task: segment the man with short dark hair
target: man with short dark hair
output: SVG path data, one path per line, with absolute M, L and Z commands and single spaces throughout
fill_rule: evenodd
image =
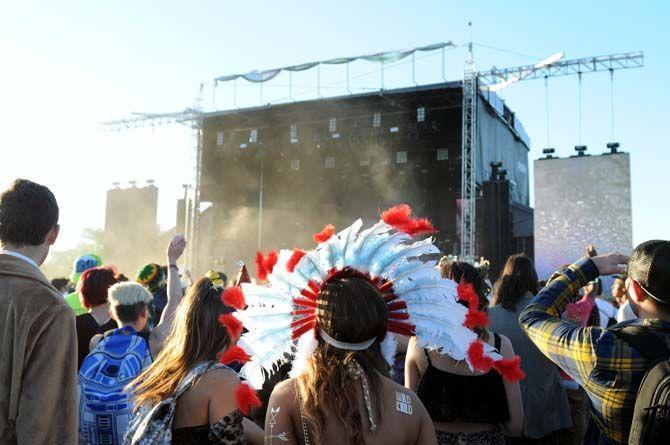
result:
M 73 313 L 64 301 L 61 294 L 51 285 L 38 267 L 46 260 L 50 247 L 57 240 L 59 210 L 55 197 L 47 187 L 24 179 L 17 179 L 0 196 L 0 331 L 3 335 L 0 339 L 0 444 L 73 444 L 77 442 L 76 335 Z
M 629 435 L 637 392 L 643 377 L 653 364 L 642 351 L 637 349 L 629 342 L 624 340 L 611 329 L 607 330 L 597 326 L 583 328 L 559 317 L 576 291 L 599 276 L 628 272 L 626 283 L 630 304 L 638 319 L 616 325 L 617 330 L 625 326 L 640 326 L 647 335 L 651 335 L 670 348 L 670 241 L 653 240 L 643 243 L 636 248 L 630 259 L 622 255 L 616 254 L 585 258 L 557 273 L 550 283 L 537 295 L 520 315 L 521 326 L 540 350 L 582 386 L 590 399 L 591 420 L 583 444 L 626 444 Z

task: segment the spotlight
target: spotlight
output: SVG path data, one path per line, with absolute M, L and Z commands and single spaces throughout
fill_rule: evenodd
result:
M 490 162 L 491 171 L 490 176 L 490 180 L 497 180 L 498 178 L 499 173 L 500 169 L 502 166 L 502 162 Z
M 329 132 L 332 133 L 336 132 L 337 130 L 336 118 L 331 118 L 329 121 Z
M 606 144 L 607 148 L 610 149 L 610 154 L 614 154 L 618 153 L 618 149 L 620 146 L 621 145 L 617 142 L 611 142 Z
M 546 148 L 542 151 L 545 156 L 546 159 L 550 159 L 554 158 L 553 154 L 555 153 L 555 148 L 548 147 L 550 148 Z
M 258 131 L 257 129 L 253 129 L 250 131 L 249 142 L 250 143 L 254 144 L 257 143 L 258 137 Z
M 587 149 L 587 146 L 585 145 L 578 145 L 573 149 L 577 152 L 577 156 L 580 157 L 588 155 L 585 153 Z
M 401 164 L 407 163 L 407 151 L 400 151 L 396 152 L 396 163 Z
M 448 149 L 444 148 L 441 148 L 437 149 L 437 160 L 439 161 L 443 161 L 448 160 Z
M 501 169 L 498 173 L 498 180 L 503 181 L 507 179 L 506 177 L 508 173 L 509 172 L 505 169 Z
M 224 145 L 224 132 L 222 131 L 217 131 L 216 136 L 216 145 L 219 146 L 219 147 Z

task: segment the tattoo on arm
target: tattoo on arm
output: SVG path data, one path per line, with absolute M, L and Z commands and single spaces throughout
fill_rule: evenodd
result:
M 271 445 L 275 444 L 274 439 L 278 439 L 280 443 L 283 442 L 288 442 L 290 439 L 290 433 L 286 432 L 281 432 L 275 435 L 274 429 L 277 425 L 277 418 L 280 414 L 281 406 L 277 407 L 272 407 L 270 412 L 271 418 L 269 424 L 269 429 L 268 434 L 266 437 L 266 444 Z

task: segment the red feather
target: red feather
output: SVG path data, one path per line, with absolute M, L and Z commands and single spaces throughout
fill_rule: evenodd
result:
M 502 376 L 506 381 L 511 382 L 515 382 L 520 380 L 524 378 L 525 374 L 520 366 L 521 358 L 518 356 L 516 356 L 512 359 L 503 359 L 496 361 L 493 366 Z
M 257 276 L 259 280 L 263 281 L 267 280 L 267 276 L 272 272 L 275 265 L 278 259 L 278 255 L 276 251 L 270 251 L 267 257 L 263 256 L 262 252 L 257 251 L 255 261 L 257 269 Z
M 223 314 L 219 316 L 219 321 L 227 330 L 229 335 L 234 341 L 238 340 L 242 332 L 243 328 L 243 324 L 235 317 L 231 314 Z
M 264 258 L 262 253 L 263 252 L 257 251 L 255 260 L 257 271 L 257 276 L 259 280 L 264 281 L 267 279 L 267 275 L 268 273 L 266 268 L 265 267 L 265 263 Z
M 331 224 L 329 224 L 325 226 L 324 227 L 320 232 L 313 235 L 313 240 L 318 243 L 322 243 L 328 241 L 334 234 L 335 227 Z
M 486 312 L 477 310 L 473 311 L 468 311 L 465 318 L 463 325 L 469 329 L 473 329 L 477 327 L 484 327 L 488 326 L 489 322 L 488 316 Z
M 222 295 L 222 302 L 226 305 L 233 308 L 240 310 L 245 309 L 246 305 L 245 299 L 241 287 L 232 286 L 234 287 L 229 287 L 223 290 Z
M 250 409 L 261 406 L 261 402 L 256 393 L 250 386 L 242 382 L 239 387 L 236 389 L 235 394 L 236 401 L 238 408 L 241 412 L 245 416 L 249 414 Z
M 462 280 L 457 286 L 457 290 L 458 298 L 463 301 L 467 303 L 468 308 L 478 309 L 479 305 L 479 298 L 474 289 L 473 285 Z
M 264 261 L 264 265 L 266 270 L 268 274 L 272 273 L 273 269 L 277 262 L 278 258 L 278 253 L 274 250 L 269 252 L 267 257 Z
M 476 341 L 471 343 L 468 349 L 467 354 L 468 358 L 474 369 L 478 370 L 482 372 L 489 372 L 494 364 L 494 360 L 489 357 L 484 355 L 484 350 L 483 345 L 480 341 Z
M 221 357 L 220 362 L 227 365 L 236 362 L 242 364 L 248 362 L 251 358 L 244 349 L 239 346 L 235 345 L 228 348 L 225 353 Z
M 411 220 L 406 226 L 400 228 L 400 230 L 412 236 L 420 234 L 431 234 L 437 232 L 435 228 L 429 220 L 425 218 Z
M 401 204 L 388 209 L 381 214 L 381 217 L 384 222 L 402 232 L 406 233 L 411 236 L 417 235 L 423 233 L 435 233 L 436 230 L 429 220 L 424 218 L 413 218 L 410 216 L 412 211 L 411 207 L 406 204 Z
M 297 265 L 306 253 L 304 250 L 297 248 L 293 249 L 293 253 L 289 259 L 287 263 L 286 267 L 289 272 L 293 273 Z
M 412 210 L 410 206 L 406 204 L 402 204 L 395 206 L 388 209 L 381 214 L 381 219 L 387 224 L 394 227 L 403 226 L 409 223 Z

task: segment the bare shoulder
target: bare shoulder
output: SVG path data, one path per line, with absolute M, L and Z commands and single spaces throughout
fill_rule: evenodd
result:
M 387 393 L 393 396 L 395 401 L 401 401 L 399 402 L 409 403 L 413 406 L 418 406 L 419 404 L 423 410 L 423 406 L 420 400 L 413 390 L 411 390 L 386 377 L 382 377 L 383 384 L 385 388 Z
M 271 396 L 273 400 L 282 401 L 289 401 L 295 399 L 296 393 L 296 378 L 290 378 L 279 383 L 274 387 Z
M 200 385 L 205 388 L 212 389 L 217 393 L 224 393 L 228 395 L 239 385 L 240 381 L 237 375 L 233 370 L 224 368 L 210 369 L 200 378 Z

